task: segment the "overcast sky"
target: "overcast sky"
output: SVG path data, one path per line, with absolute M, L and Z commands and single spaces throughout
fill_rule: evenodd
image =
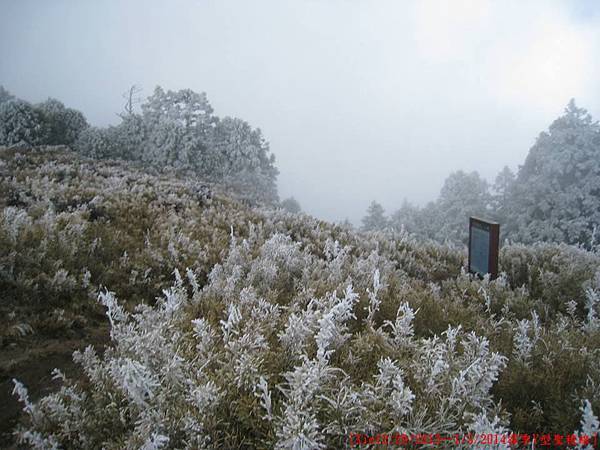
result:
M 280 171 L 279 188 L 282 198 L 294 195 L 306 211 L 322 219 L 359 221 L 371 199 L 378 199 L 391 214 L 405 198 L 419 205 L 436 198 L 446 176 L 454 170 L 477 170 L 490 181 L 505 164 L 516 170 L 536 138 L 562 111 L 571 97 L 600 119 L 600 4 L 595 1 L 510 0 L 394 1 L 373 0 L 251 1 L 204 0 L 136 1 L 0 1 L 0 83 L 17 96 L 36 103 L 50 96 L 83 111 L 93 125 L 117 124 L 124 91 L 133 83 L 141 85 L 148 96 L 157 84 L 169 89 L 189 88 L 206 92 L 218 116 L 235 115 L 262 129 L 275 154 Z

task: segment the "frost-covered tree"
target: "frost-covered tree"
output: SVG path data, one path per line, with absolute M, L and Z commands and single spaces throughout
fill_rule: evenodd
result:
M 202 165 L 202 157 L 210 131 L 216 119 L 212 115 L 213 110 L 209 103 L 205 93 L 197 93 L 189 89 L 177 91 L 165 91 L 160 87 L 156 87 L 154 93 L 141 105 L 143 121 L 147 132 L 147 140 L 142 158 L 146 161 L 160 166 L 169 165 L 182 168 L 197 169 Z
M 30 145 L 38 145 L 47 143 L 49 131 L 46 123 L 43 114 L 29 103 L 21 100 L 10 100 L 0 104 L 0 145 L 10 145 L 20 143 L 24 143 Z
M 0 144 L 9 145 L 21 142 L 31 145 L 70 145 L 74 144 L 82 130 L 88 127 L 88 123 L 81 112 L 71 108 L 66 108 L 62 102 L 51 98 L 41 103 L 33 105 L 20 99 L 16 99 L 0 85 Z
M 141 97 L 138 95 L 142 92 L 142 88 L 134 84 L 121 96 L 125 99 L 125 103 L 123 107 L 123 112 L 119 116 L 123 118 L 134 114 L 137 104 L 141 103 Z
M 268 143 L 264 138 L 260 129 L 254 129 L 246 122 L 237 118 L 225 117 L 217 122 L 212 132 L 207 159 L 216 168 L 206 167 L 205 171 L 209 173 L 214 170 L 223 172 L 223 179 L 230 185 L 258 194 L 258 197 L 252 197 L 265 200 L 269 202 L 277 201 L 276 178 L 279 172 L 274 165 L 275 160 L 274 155 L 270 152 Z
M 79 137 L 74 146 L 75 150 L 86 156 L 99 159 L 112 158 L 117 158 L 121 151 L 117 145 L 116 132 L 114 127 L 106 128 L 89 127 L 85 129 L 80 133 Z
M 392 214 L 391 221 L 392 226 L 397 230 L 404 229 L 412 233 L 418 233 L 422 228 L 422 218 L 421 209 L 409 202 L 405 199 L 400 208 Z
M 114 157 L 137 161 L 142 160 L 147 141 L 148 130 L 141 115 L 133 113 L 121 116 L 122 120 L 120 124 L 114 127 L 113 132 L 113 137 L 115 141 L 115 147 L 118 148 L 118 154 Z
M 564 114 L 552 123 L 547 132 L 541 133 L 528 155 L 517 176 L 511 196 L 512 224 L 515 238 L 524 242 L 547 241 L 558 241 L 590 245 L 594 229 L 600 222 L 600 126 L 585 110 L 576 106 L 575 101 L 571 100 L 565 110 Z
M 189 89 L 185 89 L 178 91 L 173 91 L 169 90 L 165 92 L 160 86 L 157 86 L 152 94 L 141 106 L 144 118 L 148 124 L 157 124 L 163 121 L 172 121 L 182 126 L 187 130 L 192 128 L 196 128 L 200 131 L 206 131 L 216 119 L 212 116 L 213 110 L 205 93 L 197 93 Z
M 0 85 L 0 104 L 14 99 L 15 97 L 9 91 L 4 88 L 4 86 Z
M 581 244 L 591 247 L 597 246 L 600 216 L 600 125 L 592 119 L 585 109 L 579 108 L 572 99 L 563 115 L 553 122 L 548 131 L 541 133 L 516 176 L 506 166 L 497 176 L 490 193 L 486 182 L 475 172 L 468 174 L 462 171 L 451 174 L 445 182 L 438 200 L 421 209 L 406 204 L 394 214 L 392 221 L 396 228 L 403 226 L 414 233 L 440 241 L 464 242 L 467 238 L 466 225 L 468 217 L 472 215 L 488 216 L 501 222 L 503 235 L 513 240 L 529 243 L 540 241 L 551 241 Z
M 462 171 L 458 171 L 451 174 L 445 181 L 438 199 L 434 202 L 430 202 L 422 208 L 416 207 L 405 201 L 399 210 L 394 213 L 391 220 L 394 228 L 399 229 L 403 228 L 410 232 L 419 236 L 443 242 L 447 241 L 457 243 L 465 242 L 467 238 L 468 218 L 473 215 L 486 216 L 490 214 L 490 206 L 491 198 L 486 181 L 476 172 L 466 173 Z
M 361 229 L 365 231 L 383 230 L 388 224 L 388 220 L 384 213 L 385 211 L 381 204 L 373 200 L 367 209 L 366 215 L 362 219 L 362 225 Z
M 510 193 L 514 183 L 515 177 L 514 173 L 506 166 L 505 166 L 496 178 L 492 188 L 492 209 L 496 217 L 502 224 L 506 224 L 508 217 L 511 202 Z
M 246 168 L 259 169 L 268 159 L 267 153 L 268 149 L 268 145 L 265 141 L 259 129 L 254 129 L 246 122 L 238 118 L 226 117 L 218 121 L 212 134 L 211 144 L 221 160 L 221 163 L 227 172 L 234 173 Z
M 285 210 L 291 213 L 300 213 L 302 210 L 299 202 L 292 196 L 281 201 L 281 207 Z
M 159 167 L 169 166 L 181 168 L 193 168 L 197 160 L 196 156 L 198 143 L 191 135 L 186 135 L 185 130 L 181 125 L 173 121 L 167 120 L 162 120 L 149 126 L 147 138 L 142 156 L 142 160 Z
M 222 119 L 215 116 L 205 93 L 197 93 L 189 89 L 168 92 L 157 86 L 152 95 L 141 105 L 142 114 L 136 114 L 133 107 L 134 97 L 137 91 L 132 88 L 126 97 L 125 112 L 120 115 L 122 121 L 119 125 L 103 130 L 94 130 L 83 134 L 75 147 L 82 153 L 89 156 L 118 158 L 141 161 L 158 168 L 173 167 L 186 170 L 204 180 L 222 183 L 236 191 L 243 199 L 276 204 L 278 200 L 276 181 L 278 171 L 274 164 L 274 155 L 270 153 L 269 146 L 259 129 L 252 128 L 247 122 L 237 118 L 226 117 Z
M 80 111 L 70 108 L 66 108 L 63 103 L 55 99 L 50 98 L 45 101 L 35 106 L 42 114 L 48 128 L 48 135 L 47 144 L 54 145 L 64 144 L 65 145 L 72 145 L 77 139 L 82 130 L 89 126 L 84 116 Z
M 440 241 L 449 240 L 455 242 L 463 242 L 467 240 L 468 218 L 473 215 L 486 216 L 489 210 L 490 197 L 488 189 L 488 183 L 475 171 L 468 174 L 460 170 L 451 174 L 445 181 L 438 200 L 435 205 L 436 215 L 436 229 L 433 237 Z
M 354 230 L 354 226 L 352 222 L 346 217 L 345 219 L 340 222 L 338 222 L 338 225 L 342 228 L 346 230 Z
M 270 202 L 277 201 L 276 178 L 278 172 L 274 165 L 274 156 L 269 153 L 269 147 L 260 130 L 254 129 L 246 122 L 237 118 L 226 117 L 222 119 L 216 117 L 205 93 L 197 93 L 188 89 L 177 91 L 166 91 L 158 87 L 142 106 L 142 119 L 146 135 L 142 158 L 148 162 L 159 165 L 169 165 L 191 169 L 203 178 L 214 181 L 222 181 L 235 189 L 245 197 Z

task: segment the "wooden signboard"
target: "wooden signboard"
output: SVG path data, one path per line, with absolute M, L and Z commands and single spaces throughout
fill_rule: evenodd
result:
M 469 272 L 482 276 L 489 274 L 491 279 L 497 278 L 498 274 L 499 233 L 499 224 L 474 217 L 470 217 L 469 226 L 468 266 Z

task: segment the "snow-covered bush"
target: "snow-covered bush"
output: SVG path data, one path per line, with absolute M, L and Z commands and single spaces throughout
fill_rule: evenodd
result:
M 600 432 L 600 423 L 592 408 L 592 406 L 589 400 L 585 399 L 583 402 L 584 404 L 581 409 L 582 415 L 580 423 L 581 427 L 579 436 L 586 436 L 590 441 L 588 445 L 578 445 L 578 448 L 588 450 L 593 450 L 596 441 Z
M 82 365 L 89 383 L 86 388 L 61 376 L 64 388 L 32 405 L 21 384 L 15 381 L 15 391 L 20 397 L 30 418 L 30 428 L 19 431 L 19 441 L 33 446 L 55 442 L 84 448 L 105 447 L 136 448 L 160 435 L 169 447 L 219 447 L 224 443 L 244 442 L 278 448 L 322 448 L 342 445 L 349 431 L 374 432 L 378 429 L 415 432 L 467 432 L 475 414 L 491 415 L 495 407 L 490 391 L 507 358 L 489 350 L 488 339 L 450 327 L 443 337 L 417 338 L 410 333 L 410 315 L 406 313 L 390 335 L 384 328 L 363 330 L 367 333 L 375 333 L 384 343 L 371 378 L 354 380 L 349 369 L 361 362 L 349 360 L 350 353 L 364 336 L 349 333 L 359 294 L 348 284 L 340 297 L 334 292 L 321 297 L 309 296 L 288 304 L 280 304 L 279 291 L 262 284 L 263 297 L 258 296 L 252 284 L 270 282 L 256 277 L 268 259 L 280 254 L 280 261 L 273 264 L 274 273 L 294 267 L 297 256 L 286 241 L 277 235 L 262 244 L 257 258 L 252 256 L 246 243 L 232 243 L 231 255 L 240 255 L 214 268 L 204 289 L 198 290 L 194 274 L 189 272 L 187 284 L 176 271 L 174 284 L 153 307 L 139 305 L 135 313 L 128 313 L 110 292 L 99 293 L 111 326 L 112 345 L 101 358 L 90 347 L 74 357 Z M 300 343 L 295 352 L 288 354 L 285 343 Z M 225 291 L 234 276 L 241 282 Z M 400 335 L 407 345 L 396 347 Z M 226 423 L 238 422 L 237 431 Z M 342 398 L 338 386 L 345 386 Z

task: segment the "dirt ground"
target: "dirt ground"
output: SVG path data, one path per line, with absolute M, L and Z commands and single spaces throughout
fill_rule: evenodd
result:
M 59 368 L 68 376 L 78 377 L 82 373 L 79 367 L 72 362 L 72 355 L 75 350 L 83 349 L 88 345 L 93 345 L 99 353 L 103 350 L 109 340 L 109 329 L 107 323 L 97 323 L 92 326 L 78 331 L 78 336 L 62 339 L 58 338 L 48 339 L 32 338 L 0 348 L 0 448 L 7 449 L 17 449 L 12 432 L 17 424 L 22 413 L 22 406 L 12 393 L 14 386 L 12 382 L 13 377 L 23 382 L 29 391 L 30 398 L 35 400 L 57 388 L 59 384 L 51 379 L 51 371 L 55 368 Z

